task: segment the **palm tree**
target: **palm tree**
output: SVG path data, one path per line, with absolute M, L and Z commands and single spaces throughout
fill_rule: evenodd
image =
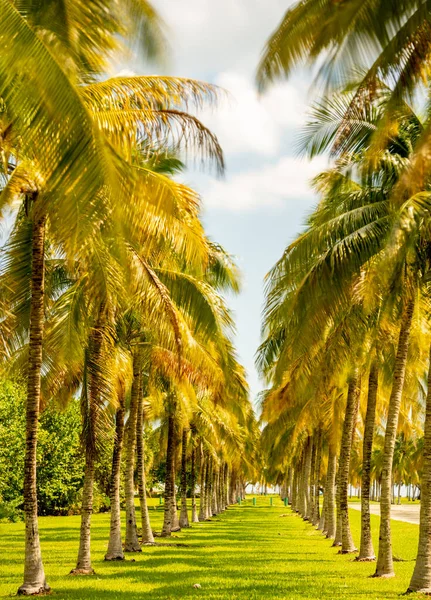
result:
M 124 555 L 122 543 L 121 526 L 120 499 L 121 467 L 121 458 L 123 445 L 124 435 L 125 401 L 125 382 L 119 378 L 117 390 L 118 402 L 118 407 L 115 414 L 115 434 L 112 461 L 112 465 L 110 487 L 110 504 L 111 510 L 109 542 L 105 560 L 124 560 Z
M 142 544 L 149 545 L 154 544 L 154 538 L 150 522 L 147 499 L 145 463 L 145 457 L 144 434 L 143 430 L 144 424 L 144 395 L 146 386 L 145 383 L 146 376 L 144 372 L 141 376 L 141 386 L 138 405 L 137 430 L 137 457 L 138 485 L 140 506 L 141 518 Z
M 409 586 L 408 591 L 429 594 L 431 589 L 431 558 L 430 535 L 431 503 L 431 426 L 431 348 L 430 350 L 430 365 L 428 373 L 425 422 L 423 456 L 424 463 L 421 481 L 421 496 L 420 519 L 418 551 L 414 571 Z
M 179 520 L 179 524 L 181 528 L 186 528 L 190 527 L 188 516 L 187 503 L 187 452 L 188 432 L 187 428 L 183 428 L 182 434 L 181 449 L 181 511 Z
M 37 178 L 25 174 L 28 169 L 24 162 L 17 166 L 13 161 L 13 173 L 3 193 L 9 200 L 17 193 L 26 193 L 28 204 L 32 206 L 34 248 L 32 263 L 33 276 L 31 297 L 35 304 L 31 308 L 28 383 L 28 446 L 26 457 L 25 511 L 26 515 L 26 563 L 24 581 L 19 593 L 30 594 L 47 589 L 41 559 L 37 523 L 37 500 L 35 494 L 35 468 L 37 423 L 40 401 L 40 376 L 43 330 L 44 252 L 45 231 L 49 214 L 50 231 L 68 247 L 69 255 L 74 255 L 70 243 L 79 244 L 77 236 L 71 235 L 70 221 L 65 228 L 64 214 L 74 215 L 78 198 L 83 208 L 94 197 L 97 188 L 116 181 L 114 164 L 119 159 L 102 147 L 104 142 L 92 124 L 87 110 L 74 83 L 76 73 L 82 73 L 82 63 L 91 64 L 92 76 L 96 75 L 101 65 L 99 60 L 112 44 L 105 36 L 103 47 L 100 23 L 95 23 L 94 33 L 86 24 L 87 42 L 80 45 L 81 55 L 77 61 L 76 72 L 68 78 L 32 27 L 33 12 L 27 7 L 23 7 L 27 20 L 20 15 L 12 3 L 4 1 L 1 8 L 4 19 L 3 42 L 8 51 L 3 54 L 1 64 L 1 97 L 5 103 L 15 136 L 20 137 L 20 152 L 33 161 L 32 172 L 36 163 Z M 146 3 L 142 3 L 147 23 L 158 21 Z M 125 20 L 121 17 L 116 21 L 123 34 L 127 33 L 123 25 Z M 33 65 L 30 79 L 25 76 L 29 62 Z M 62 216 L 59 220 L 58 202 L 62 204 Z M 59 119 L 51 119 L 53 106 Z M 111 42 L 115 40 L 115 30 L 110 30 Z M 82 218 L 86 211 L 77 210 Z M 66 24 L 64 19 L 53 22 Z M 95 212 L 91 217 L 99 222 Z M 36 15 L 43 21 L 42 12 Z M 69 162 L 63 162 L 66 155 Z
M 361 495 L 361 539 L 358 560 L 363 561 L 375 560 L 375 555 L 372 540 L 371 532 L 370 501 L 371 463 L 377 401 L 378 381 L 378 365 L 375 359 L 371 365 L 369 373 L 368 384 L 368 390 L 366 414 L 364 426 L 363 445 L 362 480 Z

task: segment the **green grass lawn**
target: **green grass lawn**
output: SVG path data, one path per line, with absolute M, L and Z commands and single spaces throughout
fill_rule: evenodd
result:
M 269 497 L 258 497 L 257 506 L 249 499 L 240 506 L 234 506 L 211 522 L 198 524 L 175 535 L 170 541 L 189 545 L 186 547 L 148 547 L 140 554 L 131 556 L 136 562 L 104 563 L 103 558 L 107 543 L 109 515 L 95 515 L 93 519 L 93 565 L 98 575 L 90 577 L 76 577 L 67 575 L 75 563 L 78 545 L 79 517 L 44 517 L 40 519 L 41 543 L 47 579 L 53 590 L 53 596 L 59 600 L 136 600 L 146 598 L 158 600 L 201 598 L 205 599 L 248 600 L 304 598 L 309 599 L 390 600 L 406 590 L 414 565 L 418 531 L 418 526 L 393 521 L 394 554 L 404 560 L 395 564 L 397 578 L 388 580 L 369 579 L 374 570 L 374 564 L 353 562 L 352 556 L 339 556 L 328 540 L 284 506 L 278 498 L 274 498 L 274 506 L 270 507 Z M 0 572 L 0 596 L 5 597 L 15 594 L 22 578 L 23 544 L 23 523 L 13 524 L 0 524 L 0 553 L 2 565 Z M 359 543 L 359 528 L 360 512 L 351 510 L 351 518 L 355 540 Z M 151 508 L 153 528 L 160 530 L 163 510 Z M 378 517 L 372 517 L 375 541 L 377 536 Z M 195 583 L 201 584 L 200 590 L 192 588 Z

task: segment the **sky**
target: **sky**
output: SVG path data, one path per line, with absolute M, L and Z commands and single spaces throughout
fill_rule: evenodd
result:
M 230 93 L 215 109 L 201 111 L 198 116 L 217 136 L 225 153 L 226 173 L 220 180 L 211 172 L 204 174 L 192 169 L 185 174 L 185 181 L 200 192 L 203 200 L 203 217 L 207 233 L 235 256 L 242 273 L 243 288 L 240 296 L 228 299 L 237 323 L 236 344 L 240 360 L 246 368 L 253 399 L 265 386 L 259 379 L 254 364 L 256 351 L 260 341 L 261 316 L 264 299 L 264 277 L 286 246 L 301 230 L 306 216 L 316 202 L 309 185 L 309 180 L 325 166 L 325 159 L 316 159 L 311 162 L 296 157 L 296 140 L 305 120 L 309 97 L 309 76 L 303 72 L 296 73 L 291 80 L 276 85 L 260 98 L 254 84 L 254 77 L 260 54 L 265 42 L 290 4 L 290 0 L 166 0 L 153 0 L 153 4 L 166 22 L 171 50 L 171 57 L 167 67 L 152 72 L 200 79 L 220 86 Z M 134 72 L 148 73 L 148 67 L 136 63 L 130 66 Z

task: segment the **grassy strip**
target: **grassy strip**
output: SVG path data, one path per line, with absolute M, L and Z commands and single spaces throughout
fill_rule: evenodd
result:
M 53 597 L 59 600 L 141 600 L 146 597 L 152 600 L 189 599 L 194 598 L 231 600 L 310 599 L 388 600 L 397 598 L 407 587 L 414 565 L 418 532 L 418 526 L 393 521 L 394 554 L 405 562 L 396 562 L 397 577 L 387 581 L 368 578 L 374 571 L 374 564 L 353 562 L 352 556 L 339 556 L 328 540 L 284 506 L 278 498 L 274 498 L 274 507 L 270 506 L 269 498 L 258 497 L 256 507 L 250 498 L 240 506 L 234 506 L 211 522 L 198 524 L 175 535 L 171 542 L 184 543 L 189 547 L 145 547 L 142 553 L 130 556 L 136 562 L 108 563 L 103 562 L 109 528 L 109 515 L 94 515 L 92 547 L 96 577 L 71 577 L 66 574 L 74 566 L 78 547 L 79 517 L 44 517 L 40 519 L 42 548 L 47 578 L 54 591 Z M 0 524 L 0 555 L 3 561 L 0 576 L 0 595 L 5 598 L 15 593 L 22 579 L 23 541 L 23 524 Z M 153 500 L 151 513 L 153 528 L 161 530 L 162 511 Z M 360 512 L 351 510 L 351 516 L 354 538 L 359 543 Z M 374 540 L 378 539 L 378 517 L 372 517 Z M 202 585 L 199 589 L 192 588 L 195 583 Z

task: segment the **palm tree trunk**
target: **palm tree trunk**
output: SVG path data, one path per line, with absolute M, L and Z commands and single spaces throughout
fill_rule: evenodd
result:
M 292 510 L 295 512 L 297 511 L 297 491 L 298 469 L 298 465 L 296 465 L 296 467 L 293 471 L 292 483 L 291 494 L 290 502 Z
M 337 547 L 342 546 L 342 525 L 341 512 L 338 508 L 339 504 L 339 488 L 340 490 L 339 481 L 339 470 L 338 468 L 336 478 L 336 492 L 335 496 L 336 504 L 336 508 L 335 533 L 334 538 L 333 547 Z
M 350 529 L 348 505 L 348 489 L 350 466 L 351 451 L 354 432 L 356 425 L 355 417 L 357 417 L 359 397 L 358 378 L 357 372 L 355 372 L 349 381 L 346 408 L 342 434 L 340 455 L 338 484 L 339 488 L 338 503 L 338 510 L 340 514 L 341 524 L 342 529 L 341 534 L 342 539 L 341 550 L 341 554 L 351 553 L 356 551 Z
M 200 478 L 200 492 L 199 515 L 199 521 L 205 521 L 206 515 L 206 481 L 207 461 L 202 449 L 201 447 L 201 455 Z
M 305 520 L 309 520 L 310 516 L 311 503 L 310 498 L 310 480 L 311 472 L 312 450 L 313 444 L 312 439 L 309 435 L 307 442 L 304 466 L 303 482 L 304 504 L 304 510 L 302 515 Z
M 82 575 L 93 575 L 94 571 L 91 564 L 91 519 L 93 507 L 94 473 L 94 456 L 93 452 L 87 450 L 86 457 L 84 481 L 82 501 L 80 535 L 80 543 L 76 568 L 71 571 L 71 574 Z
M 44 281 L 45 273 L 44 250 L 46 222 L 46 217 L 37 217 L 33 219 L 32 236 L 31 292 L 30 309 L 29 340 L 29 348 L 27 380 L 26 419 L 26 444 L 24 466 L 24 502 L 25 524 L 25 553 L 24 580 L 18 591 L 18 595 L 29 595 L 47 592 L 51 589 L 46 582 L 41 553 L 38 526 L 38 511 L 36 482 L 37 436 L 40 406 L 42 351 L 44 324 Z
M 175 440 L 176 432 L 175 419 L 173 414 L 169 414 L 168 421 L 168 437 L 167 444 L 166 467 L 166 471 L 165 492 L 164 497 L 165 501 L 164 506 L 164 520 L 161 535 L 164 537 L 169 537 L 174 527 L 173 517 L 176 510 L 175 481 L 175 455 L 176 447 Z
M 294 470 L 292 466 L 289 469 L 288 483 L 287 492 L 288 500 L 288 504 L 292 505 L 293 482 L 294 472 Z
M 336 481 L 337 463 L 337 456 L 331 443 L 329 445 L 328 459 L 327 476 L 325 488 L 325 493 L 326 511 L 325 520 L 326 538 L 331 539 L 335 539 L 336 527 L 336 515 L 335 510 L 336 490 L 335 485 Z
M 222 463 L 219 467 L 218 471 L 217 480 L 217 496 L 216 500 L 217 508 L 217 512 L 219 515 L 222 511 L 222 479 L 223 465 Z
M 180 531 L 181 528 L 179 522 L 177 501 L 176 488 L 177 459 L 177 454 L 179 437 L 175 431 L 174 442 L 174 466 L 172 474 L 172 487 L 174 495 L 172 505 L 172 523 L 171 532 L 175 532 Z
M 423 464 L 421 484 L 420 521 L 419 528 L 419 539 L 417 556 L 414 571 L 409 585 L 408 592 L 419 592 L 425 594 L 431 594 L 431 347 L 430 350 L 430 361 L 428 375 L 428 385 L 426 403 L 424 431 Z
M 110 534 L 107 552 L 105 556 L 105 560 L 124 560 L 124 554 L 122 545 L 121 522 L 120 492 L 121 472 L 121 458 L 123 443 L 124 430 L 125 402 L 124 393 L 119 394 L 119 406 L 116 412 L 116 428 L 113 452 L 111 477 L 110 488 L 111 515 L 110 522 Z
M 318 430 L 316 444 L 317 447 L 316 452 L 314 483 L 315 488 L 314 491 L 314 506 L 313 521 L 313 525 L 318 526 L 320 519 L 320 490 L 319 486 L 320 478 L 321 463 L 322 447 L 322 430 L 319 428 Z
M 222 506 L 225 511 L 228 507 L 228 490 L 229 472 L 229 468 L 227 463 L 224 464 L 223 473 L 223 479 L 222 486 L 223 484 L 222 493 Z
M 400 329 L 397 352 L 395 363 L 393 385 L 389 401 L 385 437 L 381 481 L 379 548 L 375 577 L 391 577 L 395 575 L 393 567 L 391 530 L 391 498 L 392 466 L 398 425 L 398 421 L 404 383 L 407 362 L 410 333 L 414 309 L 414 298 L 407 301 Z
M 126 430 L 126 462 L 125 485 L 126 507 L 126 534 L 124 551 L 128 552 L 141 552 L 137 531 L 135 504 L 135 484 L 134 480 L 135 462 L 136 438 L 138 412 L 142 369 L 141 362 L 138 349 L 136 350 L 133 357 L 133 377 L 131 393 L 129 415 Z
M 305 450 L 303 450 L 300 457 L 298 467 L 297 493 L 297 511 L 300 516 L 303 516 L 305 513 L 305 496 L 303 483 L 304 475 L 304 456 Z
M 76 568 L 72 570 L 70 574 L 85 575 L 93 575 L 94 571 L 91 564 L 91 520 L 93 509 L 93 500 L 95 469 L 95 459 L 97 451 L 97 433 L 99 414 L 101 409 L 100 394 L 100 367 L 102 354 L 104 318 L 104 304 L 102 303 L 99 309 L 99 317 L 89 336 L 88 357 L 85 368 L 88 373 L 88 391 L 87 386 L 86 375 L 84 375 L 83 390 L 81 398 L 81 409 L 83 413 L 83 425 L 82 440 L 85 447 L 85 458 L 84 481 L 81 514 L 80 541 Z
M 211 500 L 211 515 L 215 517 L 218 513 L 217 500 L 217 485 L 218 473 L 218 469 L 214 464 L 214 467 L 212 473 L 212 481 L 211 485 L 212 489 Z
M 210 520 L 212 516 L 212 482 L 213 462 L 211 457 L 208 457 L 208 463 L 206 473 L 206 478 L 205 485 L 206 491 L 205 495 L 206 503 L 205 519 Z
M 181 457 L 182 455 L 181 466 L 181 511 L 180 515 L 179 524 L 181 528 L 186 528 L 190 527 L 188 516 L 187 503 L 187 435 L 187 429 L 183 428 L 182 439 L 182 450 Z
M 192 522 L 195 523 L 199 522 L 196 499 L 196 450 L 194 445 L 192 446 L 191 461 L 191 489 L 192 511 Z
M 326 504 L 327 500 L 326 494 L 327 486 L 327 473 L 325 477 L 324 490 L 323 497 L 322 508 L 321 512 L 317 529 L 323 533 L 326 533 L 326 529 L 325 525 L 326 519 L 327 508 Z
M 308 517 L 311 523 L 314 523 L 315 505 L 315 473 L 316 465 L 317 445 L 316 443 L 317 439 L 315 433 L 312 438 L 312 448 L 311 465 L 309 485 L 310 506 L 308 510 Z
M 378 386 L 378 367 L 376 362 L 374 361 L 370 368 L 368 388 L 367 408 L 364 427 L 363 448 L 362 484 L 361 505 L 361 536 L 360 551 L 357 560 L 362 561 L 370 561 L 375 560 L 375 555 L 372 540 L 371 529 L 370 506 L 370 488 L 372 448 L 375 424 L 376 406 Z
M 236 500 L 236 475 L 235 470 L 232 470 L 231 474 L 230 489 L 230 505 L 235 504 Z
M 143 434 L 144 420 L 144 391 L 140 385 L 138 404 L 136 440 L 137 458 L 138 492 L 139 496 L 141 518 L 142 540 L 142 544 L 149 545 L 154 544 L 154 538 L 151 526 L 147 501 L 145 465 L 145 447 Z

